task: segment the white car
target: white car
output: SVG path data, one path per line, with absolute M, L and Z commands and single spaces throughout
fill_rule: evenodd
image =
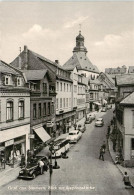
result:
M 95 126 L 98 127 L 102 127 L 104 124 L 103 118 L 98 118 L 95 123 Z
M 93 120 L 96 118 L 96 115 L 93 113 L 88 116 Z
M 78 130 L 72 130 L 74 131 L 70 131 L 68 136 L 67 139 L 68 139 L 70 143 L 75 143 L 81 138 L 82 134 L 82 132 Z

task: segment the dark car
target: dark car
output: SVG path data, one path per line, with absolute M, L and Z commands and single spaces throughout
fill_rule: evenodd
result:
M 92 122 L 92 118 L 90 117 L 88 117 L 85 122 L 85 124 L 90 124 Z
M 18 179 L 19 178 L 25 178 L 34 179 L 37 175 L 41 174 L 41 171 L 39 165 L 38 167 L 38 162 L 39 160 L 43 161 L 44 165 L 43 169 L 45 170 L 43 171 L 47 171 L 49 167 L 49 161 L 47 157 L 45 155 L 44 157 L 40 156 L 36 156 L 31 162 L 27 164 L 28 165 L 21 169 L 21 171 L 19 173 Z

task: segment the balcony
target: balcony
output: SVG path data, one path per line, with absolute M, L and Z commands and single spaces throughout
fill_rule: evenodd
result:
M 76 110 L 77 108 L 77 106 L 73 107 L 73 110 Z

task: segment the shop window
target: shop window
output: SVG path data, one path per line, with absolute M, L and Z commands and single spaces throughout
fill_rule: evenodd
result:
M 7 121 L 12 121 L 13 119 L 13 102 L 12 101 L 8 101 L 7 104 L 6 110 L 7 116 Z
M 25 118 L 24 117 L 24 101 L 19 101 L 19 119 Z
M 36 111 L 37 113 L 36 108 L 36 104 L 37 103 L 33 104 L 33 119 L 36 119 Z
M 134 150 L 134 138 L 132 138 L 131 141 L 131 149 Z
M 38 118 L 41 118 L 41 103 L 39 103 L 38 108 Z
M 46 116 L 46 103 L 44 103 L 43 108 L 43 115 Z
M 48 102 L 48 115 L 50 115 L 51 114 L 50 109 L 50 102 Z

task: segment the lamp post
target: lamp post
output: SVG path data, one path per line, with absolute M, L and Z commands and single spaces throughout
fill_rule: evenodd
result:
M 57 164 L 56 157 L 56 151 L 54 150 L 53 141 L 50 145 L 49 149 L 51 153 L 50 160 L 49 171 L 50 175 L 49 182 L 49 195 L 51 195 L 51 189 L 52 177 L 53 169 L 58 169 L 61 167 Z M 55 154 L 55 164 L 53 167 L 52 162 L 52 154 Z

